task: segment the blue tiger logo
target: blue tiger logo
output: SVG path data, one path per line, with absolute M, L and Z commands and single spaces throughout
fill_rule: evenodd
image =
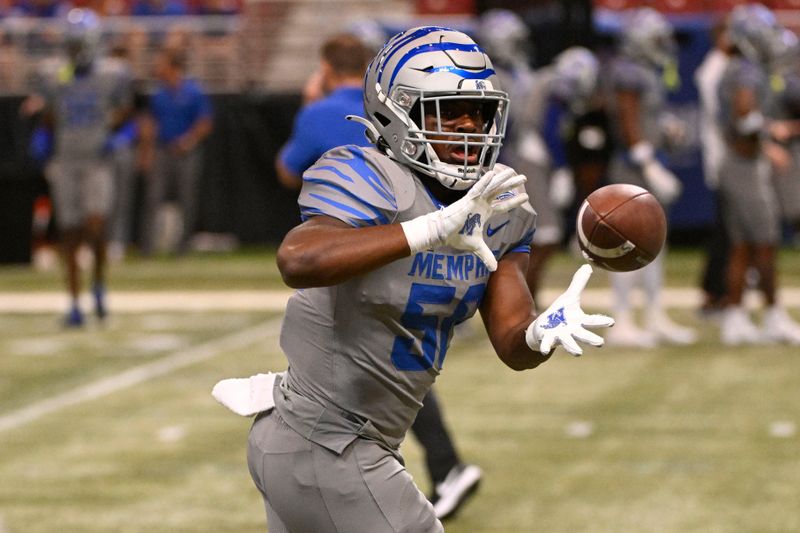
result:
M 459 234 L 471 236 L 476 228 L 481 226 L 481 215 L 478 213 L 473 214 L 471 212 L 467 217 L 463 227 L 459 232 Z
M 545 329 L 553 329 L 566 322 L 563 306 L 556 311 L 548 315 L 547 319 L 548 319 L 547 323 L 541 326 Z

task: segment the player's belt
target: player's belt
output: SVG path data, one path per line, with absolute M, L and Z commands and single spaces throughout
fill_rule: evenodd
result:
M 401 441 L 394 442 L 378 431 L 370 421 L 332 405 L 324 405 L 308 398 L 293 390 L 284 379 L 278 379 L 274 391 L 275 407 L 280 415 L 291 428 L 306 438 L 340 455 L 349 444 L 358 437 L 374 441 L 394 454 L 399 456 L 398 449 Z

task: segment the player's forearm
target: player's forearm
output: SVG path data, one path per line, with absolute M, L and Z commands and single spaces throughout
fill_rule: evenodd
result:
M 355 228 L 306 223 L 292 230 L 284 240 L 279 249 L 277 259 L 278 267 L 286 284 L 294 288 L 303 288 L 327 286 L 338 284 L 386 265 L 396 260 L 409 255 L 410 251 L 404 234 L 399 224 L 360 228 Z
M 525 321 L 515 326 L 504 336 L 497 340 L 492 341 L 495 350 L 502 362 L 512 369 L 519 371 L 535 368 L 549 359 L 550 354 L 543 354 L 530 348 L 525 339 L 525 333 L 526 329 L 532 320 L 526 319 Z

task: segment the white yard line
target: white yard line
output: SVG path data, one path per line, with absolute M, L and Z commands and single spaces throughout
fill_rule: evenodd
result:
M 222 310 L 259 311 L 282 311 L 293 291 L 289 290 L 235 291 L 222 291 L 110 291 L 109 296 L 109 307 L 113 313 L 136 313 L 158 311 L 199 311 Z M 0 313 L 60 313 L 66 309 L 68 300 L 64 292 L 0 292 Z M 669 308 L 697 309 L 702 303 L 702 292 L 696 288 L 666 288 L 662 293 L 663 304 Z M 582 301 L 586 307 L 608 309 L 613 301 L 611 290 L 607 288 L 588 289 L 584 291 Z M 779 301 L 789 308 L 800 308 L 800 287 L 785 287 L 779 291 Z M 761 297 L 753 290 L 745 294 L 748 307 L 759 307 Z M 548 302 L 556 298 L 560 292 L 556 289 L 545 289 L 541 301 Z M 642 294 L 636 291 L 633 302 L 639 306 L 642 302 Z M 86 295 L 86 309 L 91 309 L 90 303 Z
M 240 349 L 277 336 L 280 328 L 281 319 L 273 319 L 253 327 L 201 344 L 175 352 L 160 359 L 93 382 L 37 402 L 7 414 L 0 416 L 0 432 L 20 427 L 47 415 L 81 403 L 97 399 L 207 360 L 232 350 Z

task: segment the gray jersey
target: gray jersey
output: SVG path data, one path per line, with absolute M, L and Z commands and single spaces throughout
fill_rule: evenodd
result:
M 281 346 L 290 362 L 285 385 L 300 395 L 322 405 L 332 406 L 372 422 L 390 444 L 398 445 L 414 419 L 424 397 L 442 368 L 455 325 L 473 316 L 481 302 L 490 272 L 474 255 L 444 246 L 407 257 L 335 286 L 298 290 L 288 303 L 281 334 Z M 374 149 L 349 145 L 329 151 L 304 174 L 299 201 L 303 218 L 323 215 L 337 218 L 357 228 L 407 221 L 443 207 L 412 172 Z M 530 206 L 525 206 L 494 216 L 482 225 L 485 240 L 498 258 L 513 252 L 529 253 L 535 218 Z
M 663 144 L 659 121 L 666 102 L 666 92 L 659 71 L 651 66 L 638 62 L 624 56 L 618 56 L 612 63 L 608 71 L 608 77 L 605 81 L 611 97 L 607 99 L 611 107 L 610 114 L 612 131 L 616 145 L 624 150 L 628 148 L 621 135 L 621 126 L 618 121 L 617 100 L 613 93 L 620 91 L 633 92 L 639 95 L 640 99 L 639 128 L 645 140 L 657 148 Z
M 133 95 L 130 71 L 122 61 L 104 58 L 95 61 L 89 73 L 83 76 L 75 76 L 73 66 L 65 59 L 58 58 L 45 62 L 39 74 L 37 91 L 45 98 L 48 108 L 53 111 L 55 122 L 55 148 L 57 156 L 76 158 L 99 158 L 110 132 L 109 127 L 112 111 L 131 105 Z
M 734 107 L 734 100 L 736 92 L 741 89 L 749 89 L 754 91 L 757 101 L 757 111 L 767 114 L 769 110 L 769 81 L 763 68 L 756 64 L 740 56 L 731 58 L 722 76 L 718 87 L 719 103 L 719 119 L 723 135 L 730 139 L 736 136 L 736 125 L 737 119 Z

